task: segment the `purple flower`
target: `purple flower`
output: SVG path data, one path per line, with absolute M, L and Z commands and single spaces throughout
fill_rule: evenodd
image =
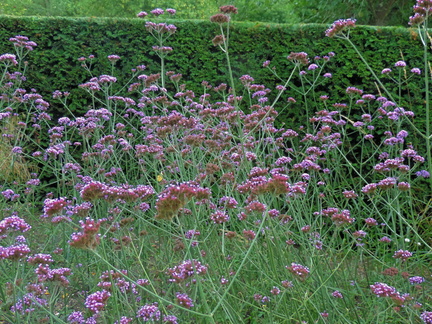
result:
M 392 297 L 398 295 L 398 293 L 396 289 L 395 288 L 384 283 L 382 283 L 376 282 L 375 284 L 370 286 L 372 293 L 373 293 L 378 297 Z
M 415 68 L 411 69 L 411 72 L 414 74 L 420 75 L 421 74 L 421 70 L 418 68 Z
M 108 57 L 107 57 L 109 61 L 114 63 L 115 62 L 119 60 L 120 60 L 120 56 L 116 55 L 108 55 Z
M 19 147 L 17 146 L 12 148 L 12 153 L 18 154 L 22 154 L 23 152 L 22 147 Z
M 207 270 L 207 267 L 203 265 L 197 260 L 186 260 L 181 263 L 173 268 L 168 268 L 167 274 L 171 276 L 172 279 L 169 279 L 169 281 L 179 283 L 191 277 L 196 274 L 206 274 Z
M 18 63 L 16 59 L 16 56 L 12 54 L 2 54 L 4 55 L 0 55 L 0 62 L 4 62 L 6 66 L 7 65 L 11 64 L 13 65 L 17 65 Z
M 194 305 L 192 300 L 187 294 L 183 293 L 183 294 L 178 292 L 176 293 L 177 303 L 180 305 L 188 309 L 192 308 Z
M 29 51 L 32 51 L 34 46 L 35 47 L 38 45 L 34 42 L 33 41 L 29 41 L 28 37 L 19 35 L 16 36 L 9 39 L 9 41 L 13 42 L 14 46 L 15 47 L 25 48 Z
M 385 236 L 383 237 L 379 240 L 380 242 L 389 243 L 392 241 L 389 237 Z
M 176 13 L 176 10 L 171 8 L 169 8 L 165 10 L 168 14 L 173 15 L 177 14 Z
M 397 67 L 406 67 L 406 63 L 403 61 L 397 61 L 394 66 Z
M 148 14 L 147 12 L 143 11 L 139 12 L 137 15 L 137 17 L 142 18 L 146 17 Z
M 15 192 L 11 189 L 7 189 L 4 191 L 0 193 L 4 196 L 4 198 L 8 199 L 12 201 L 14 201 L 20 197 L 20 195 L 19 194 L 15 194 Z
M 158 16 L 163 14 L 164 12 L 164 10 L 160 8 L 157 8 L 150 11 L 150 12 L 157 17 Z
M 54 262 L 51 255 L 49 254 L 36 254 L 32 256 L 30 256 L 28 257 L 27 262 L 30 264 L 48 264 Z
M 17 216 L 9 216 L 11 217 L 7 217 L 0 221 L 0 235 L 1 235 L 5 234 L 7 230 L 25 232 L 31 229 L 31 226 L 28 224 L 21 218 Z
M 173 315 L 167 315 L 163 317 L 163 323 L 172 324 L 178 324 L 177 317 Z
M 424 170 L 419 170 L 421 171 L 417 171 L 416 174 L 417 177 L 429 178 L 430 177 L 430 173 L 428 171 Z
M 28 314 L 34 311 L 36 306 L 37 307 L 45 306 L 48 304 L 47 301 L 38 297 L 33 293 L 28 293 L 24 295 L 23 294 L 22 298 L 17 301 L 15 305 L 13 305 L 10 309 L 13 313 L 18 312 L 22 314 L 28 316 Z
M 394 253 L 393 258 L 400 259 L 403 261 L 406 261 L 408 258 L 412 257 L 413 253 L 407 250 L 404 250 L 400 249 Z
M 158 303 L 155 303 L 151 304 L 147 304 L 140 308 L 137 313 L 137 317 L 142 319 L 142 320 L 146 322 L 149 321 L 157 321 L 161 318 L 161 313 L 158 307 Z
M 314 70 L 319 68 L 318 65 L 314 64 L 310 64 L 312 65 L 309 65 L 308 70 Z
M 28 255 L 31 251 L 29 247 L 25 244 L 20 244 L 16 245 L 13 245 L 8 247 L 4 247 L 0 246 L 0 260 L 3 259 L 8 259 L 14 261 L 16 261 Z
M 377 226 L 378 224 L 378 222 L 373 218 L 367 218 L 366 220 L 365 218 L 365 223 L 370 226 Z
M 305 65 L 309 64 L 308 54 L 304 52 L 291 52 L 289 56 L 287 56 L 287 59 L 295 64 L 298 64 Z
M 111 296 L 110 292 L 109 292 L 105 290 L 101 290 L 103 291 L 98 291 L 94 293 L 89 295 L 86 299 L 85 303 L 85 307 L 89 309 L 93 314 L 96 314 L 100 312 L 105 306 L 109 297 Z
M 225 211 L 219 210 L 210 215 L 210 219 L 212 220 L 214 224 L 222 224 L 228 222 L 230 218 L 228 214 Z
M 328 37 L 333 37 L 339 34 L 348 29 L 348 30 L 353 27 L 355 27 L 355 24 L 356 20 L 354 19 L 341 19 L 336 21 L 335 21 L 330 28 L 326 30 L 325 35 Z
M 363 94 L 363 90 L 359 89 L 355 87 L 349 87 L 346 89 L 346 93 L 349 94 L 354 94 L 361 95 Z
M 337 290 L 333 292 L 332 295 L 333 297 L 343 299 L 343 294 L 339 291 Z
M 384 68 L 386 69 L 383 69 L 381 73 L 384 74 L 388 74 L 392 72 L 393 71 L 389 68 Z
M 286 266 L 287 269 L 301 281 L 303 281 L 306 279 L 310 272 L 309 268 L 305 266 L 296 263 L 292 263 L 291 266 Z
M 423 321 L 426 324 L 432 324 L 432 312 L 428 312 L 427 311 L 423 312 L 420 316 L 420 317 Z
M 127 316 L 122 316 L 119 321 L 114 322 L 114 324 L 128 324 L 134 321 L 133 320 L 132 318 L 125 317 Z
M 409 280 L 410 284 L 420 284 L 424 282 L 425 280 L 425 278 L 420 276 L 413 276 L 415 277 L 410 277 Z
M 73 311 L 68 317 L 68 322 L 71 324 L 81 324 L 85 323 L 85 319 L 83 313 L 79 311 Z

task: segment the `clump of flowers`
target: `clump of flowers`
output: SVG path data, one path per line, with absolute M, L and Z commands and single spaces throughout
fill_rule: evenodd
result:
M 100 220 L 96 221 L 90 218 L 86 218 L 85 221 L 80 221 L 81 227 L 83 231 L 81 232 L 71 234 L 71 239 L 68 243 L 73 247 L 83 249 L 95 249 L 100 243 L 100 237 L 98 233 L 101 225 L 105 220 Z
M 203 275 L 207 273 L 207 266 L 203 265 L 197 260 L 186 260 L 181 263 L 173 268 L 168 268 L 167 274 L 171 277 L 170 281 L 178 283 L 182 282 L 191 277 L 195 275 Z
M 289 270 L 289 272 L 293 274 L 295 277 L 301 281 L 304 281 L 309 276 L 310 272 L 309 268 L 300 264 L 294 263 L 293 263 L 289 266 L 284 267 Z
M 172 220 L 178 213 L 190 200 L 195 199 L 198 201 L 208 199 L 211 193 L 209 189 L 203 188 L 196 184 L 191 182 L 186 182 L 175 185 L 170 185 L 165 189 L 158 195 L 156 204 L 157 214 L 155 218 L 160 219 Z
M 159 321 L 161 317 L 161 313 L 158 307 L 158 303 L 155 303 L 151 304 L 147 304 L 143 306 L 137 311 L 137 315 L 136 317 L 141 319 L 146 322 L 149 321 Z
M 87 297 L 85 303 L 85 307 L 91 312 L 94 314 L 98 314 L 99 312 L 103 310 L 106 305 L 108 300 L 111 296 L 111 295 L 112 294 L 105 290 L 101 290 L 91 294 Z
M 347 30 L 349 31 L 349 29 L 355 27 L 356 20 L 354 19 L 341 19 L 336 21 L 335 21 L 330 28 L 326 30 L 325 35 L 328 37 L 333 37 L 343 33 L 343 32 Z

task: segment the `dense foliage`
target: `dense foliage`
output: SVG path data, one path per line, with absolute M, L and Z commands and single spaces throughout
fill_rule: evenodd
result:
M 329 23 L 339 18 L 356 17 L 361 24 L 374 25 L 393 25 L 406 26 L 407 22 L 406 17 L 410 14 L 411 4 L 409 0 L 387 0 L 383 1 L 367 0 L 343 0 L 321 1 L 289 0 L 230 0 L 229 3 L 238 7 L 239 11 L 236 19 L 242 21 L 253 21 L 287 23 Z M 107 0 L 23 0 L 19 1 L 13 0 L 4 0 L 0 5 L 0 14 L 34 16 L 104 17 L 125 17 L 132 18 L 140 10 L 149 10 L 156 7 L 173 8 L 178 9 L 178 17 L 184 19 L 204 19 L 217 11 L 218 7 L 228 3 L 222 0 L 190 0 L 186 1 L 172 0 L 121 0 L 117 1 Z
M 144 64 L 151 72 L 157 72 L 160 67 L 159 59 L 151 47 L 152 39 L 139 19 L 54 18 L 18 17 L 1 17 L 0 22 L 0 51 L 7 51 L 7 39 L 16 33 L 31 37 L 39 44 L 39 50 L 27 59 L 31 62 L 27 72 L 33 86 L 45 96 L 59 89 L 71 92 L 71 110 L 76 113 L 83 113 L 90 103 L 75 86 L 85 81 L 85 76 L 77 59 L 82 56 L 94 55 L 101 58 L 113 53 L 126 58 L 116 63 L 119 81 L 125 82 L 129 79 L 130 71 L 137 64 Z M 257 82 L 275 86 L 289 76 L 287 56 L 293 51 L 306 51 L 310 56 L 327 54 L 330 47 L 336 55 L 330 64 L 334 82 L 325 82 L 313 89 L 317 94 L 326 93 L 334 102 L 347 103 L 345 89 L 349 86 L 361 86 L 364 91 L 377 92 L 377 85 L 369 71 L 362 68 L 362 62 L 354 50 L 335 40 L 323 37 L 324 25 L 285 25 L 238 22 L 231 25 L 232 32 L 230 54 L 234 63 L 233 72 L 235 80 L 245 74 L 253 75 Z M 217 28 L 208 21 L 194 20 L 170 20 L 177 25 L 177 35 L 166 43 L 176 50 L 166 56 L 166 69 L 175 71 L 184 75 L 183 82 L 194 91 L 200 90 L 201 81 L 211 79 L 215 84 L 227 83 L 226 68 L 222 60 L 223 55 L 211 42 Z M 389 27 L 373 27 L 359 26 L 351 32 L 351 36 L 387 88 L 395 90 L 399 87 L 392 75 L 381 75 L 380 71 L 402 58 L 412 67 L 420 66 L 422 54 L 418 46 L 418 33 L 412 29 Z M 421 87 L 420 80 L 403 74 L 401 81 L 401 104 L 417 113 L 415 123 L 424 127 L 424 112 L 417 90 Z M 280 111 L 282 120 L 289 125 L 303 122 L 297 109 Z M 289 96 L 299 99 L 300 78 L 295 76 L 292 87 L 288 90 Z M 101 61 L 93 66 L 95 74 L 102 74 L 110 65 Z M 262 63 L 270 59 L 277 75 L 262 67 Z M 65 113 L 63 106 L 53 106 L 55 117 Z M 273 91 L 269 96 L 276 96 Z

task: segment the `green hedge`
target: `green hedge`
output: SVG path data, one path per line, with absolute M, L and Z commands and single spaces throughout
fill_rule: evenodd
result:
M 84 91 L 76 87 L 90 78 L 81 67 L 76 58 L 93 54 L 99 59 L 95 65 L 94 75 L 110 73 L 110 66 L 105 57 L 110 54 L 118 54 L 123 58 L 115 65 L 120 69 L 114 74 L 122 81 L 126 81 L 130 70 L 140 64 L 146 64 L 151 72 L 157 72 L 159 68 L 159 60 L 151 50 L 154 40 L 145 29 L 143 19 L 62 18 L 20 17 L 0 16 L 0 53 L 13 52 L 8 38 L 20 34 L 26 36 L 40 45 L 28 56 L 29 66 L 27 87 L 35 88 L 41 93 L 49 97 L 54 90 L 71 91 L 73 99 L 72 109 L 78 113 L 85 111 L 87 103 Z M 265 84 L 269 88 L 281 83 L 270 72 L 262 67 L 263 61 L 270 60 L 275 65 L 280 76 L 286 78 L 291 70 L 291 64 L 285 58 L 292 52 L 306 51 L 312 59 L 316 55 L 324 55 L 331 51 L 337 53 L 328 66 L 334 80 L 318 90 L 329 95 L 332 102 L 346 102 L 345 89 L 349 86 L 355 86 L 372 93 L 377 93 L 376 84 L 356 53 L 343 42 L 325 37 L 324 32 L 328 26 L 315 24 L 285 25 L 241 22 L 232 24 L 231 33 L 231 54 L 234 73 L 237 78 L 244 74 L 249 74 L 254 77 L 257 83 Z M 220 50 L 212 45 L 211 39 L 219 33 L 219 26 L 206 21 L 194 20 L 169 20 L 178 27 L 177 33 L 168 40 L 166 46 L 172 46 L 174 50 L 167 58 L 167 69 L 182 73 L 188 86 L 199 91 L 201 82 L 206 80 L 213 84 L 228 82 L 224 57 Z M 420 41 L 413 30 L 405 28 L 358 26 L 351 34 L 353 39 L 372 67 L 379 74 L 384 67 L 390 67 L 403 56 L 409 67 L 421 67 L 422 51 Z M 421 126 L 424 115 L 420 98 L 416 98 L 409 90 L 404 92 L 405 99 L 410 99 L 415 107 L 407 107 L 417 113 L 416 122 Z M 418 89 L 422 87 L 420 78 L 414 78 L 408 89 Z M 295 111 L 285 112 L 283 117 L 288 121 L 296 119 Z M 394 88 L 393 83 L 388 83 L 390 88 Z

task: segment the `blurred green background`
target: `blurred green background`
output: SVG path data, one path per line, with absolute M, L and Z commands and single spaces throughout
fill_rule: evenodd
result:
M 156 0 L 19 0 L 2 0 L 0 4 L 0 14 L 22 16 L 57 16 L 80 17 L 135 17 L 139 11 L 149 11 L 157 7 L 162 8 L 173 8 L 178 11 L 177 18 L 182 19 L 205 19 L 217 12 L 219 6 L 228 4 L 236 6 L 240 11 L 234 20 L 241 21 L 255 21 L 281 23 L 330 23 L 337 19 L 344 18 L 357 18 L 357 24 L 383 26 L 407 26 L 408 18 L 411 14 L 414 0 L 335 0 L 321 1 L 299 0 Z

